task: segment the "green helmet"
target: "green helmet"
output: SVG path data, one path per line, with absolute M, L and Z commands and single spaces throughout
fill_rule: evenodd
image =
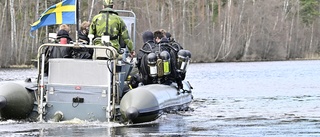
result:
M 113 6 L 113 0 L 103 0 L 103 5 L 106 6 Z

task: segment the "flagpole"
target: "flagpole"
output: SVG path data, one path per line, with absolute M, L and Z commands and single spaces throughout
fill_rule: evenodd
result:
M 78 44 L 78 39 L 79 25 L 79 0 L 76 0 L 76 19 L 75 17 L 76 21 L 76 44 Z

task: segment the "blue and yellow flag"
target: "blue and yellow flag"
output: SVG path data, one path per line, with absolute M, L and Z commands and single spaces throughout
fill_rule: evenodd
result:
M 50 7 L 44 12 L 41 15 L 38 21 L 34 22 L 31 26 L 31 28 L 30 32 L 32 32 L 43 26 L 45 26 L 57 24 L 76 24 L 76 0 L 63 0 L 63 1 L 54 5 Z

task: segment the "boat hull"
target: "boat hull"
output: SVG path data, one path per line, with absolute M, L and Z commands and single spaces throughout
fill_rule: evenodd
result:
M 122 117 L 124 121 L 128 121 L 134 123 L 138 123 L 152 121 L 158 118 L 162 113 L 162 112 L 182 109 L 187 108 L 188 104 L 192 101 L 191 88 L 187 83 L 184 83 L 184 90 L 178 90 L 175 85 L 152 84 L 150 85 L 142 86 L 132 90 L 125 94 L 120 103 L 120 109 Z
M 0 86 L 0 113 L 1 119 L 23 119 L 28 118 L 34 107 L 34 100 L 35 100 L 33 92 L 28 90 L 27 91 L 26 84 L 24 84 L 11 82 Z
M 55 84 L 49 82 L 45 87 L 44 100 L 45 98 L 44 107 L 43 120 L 48 121 L 52 120 L 57 121 L 71 120 L 76 118 L 88 121 L 98 121 L 105 122 L 110 121 L 113 119 L 110 115 L 111 101 L 108 94 L 113 94 L 110 92 L 110 87 L 102 86 L 82 86 L 71 84 L 67 85 L 63 84 Z M 116 121 L 137 123 L 154 121 L 164 112 L 175 110 L 187 109 L 192 100 L 191 85 L 187 82 L 183 82 L 184 89 L 177 90 L 177 85 L 174 83 L 170 85 L 159 84 L 155 84 L 140 86 L 125 93 L 121 99 L 119 105 L 114 108 L 118 111 L 114 113 L 121 119 L 116 118 Z M 39 89 L 36 83 L 28 82 L 9 82 L 0 86 L 0 119 L 30 119 L 34 121 L 38 118 L 39 111 L 37 112 L 39 108 L 38 100 L 36 100 L 35 94 Z M 49 80 L 53 81 L 56 79 L 49 79 Z

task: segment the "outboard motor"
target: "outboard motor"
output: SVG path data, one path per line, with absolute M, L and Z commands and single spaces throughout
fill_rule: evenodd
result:
M 156 66 L 157 61 L 157 57 L 155 53 L 150 53 L 147 55 L 147 59 L 149 70 L 149 75 L 152 77 L 156 77 L 157 75 L 157 64 Z
M 165 75 L 165 76 L 170 74 L 171 73 L 170 62 L 170 56 L 169 52 L 165 51 L 162 51 L 160 54 L 160 58 L 162 59 L 163 67 L 163 75 Z
M 182 73 L 186 72 L 188 66 L 191 58 L 191 52 L 187 50 L 180 50 L 178 53 L 177 65 L 178 65 L 177 67 L 179 72 L 184 72 Z

